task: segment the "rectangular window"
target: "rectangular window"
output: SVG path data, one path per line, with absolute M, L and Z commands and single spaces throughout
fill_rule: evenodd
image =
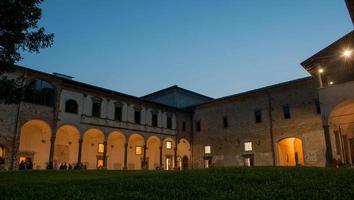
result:
M 98 153 L 104 153 L 104 145 L 105 144 L 102 143 L 98 144 Z
M 199 132 L 201 131 L 201 122 L 199 121 L 197 122 L 196 123 L 196 131 Z
M 256 110 L 255 113 L 255 122 L 257 123 L 261 123 L 262 121 L 262 114 L 261 110 Z
M 167 141 L 166 144 L 166 149 L 172 149 L 172 142 L 171 141 Z
M 168 129 L 172 129 L 172 117 L 167 117 L 167 127 Z
M 118 121 L 122 121 L 122 107 L 117 107 L 119 106 L 115 107 L 115 120 Z
M 152 114 L 152 125 L 153 127 L 157 127 L 158 125 L 158 115 L 156 114 Z
M 182 123 L 182 131 L 184 131 L 185 133 L 186 129 L 186 124 L 184 120 Z
M 247 152 L 253 151 L 253 147 L 252 142 L 245 142 L 244 145 L 244 151 Z
M 135 149 L 135 154 L 138 155 L 142 155 L 143 149 L 144 148 L 140 146 L 136 146 Z
M 141 111 L 136 110 L 134 113 L 134 122 L 138 124 L 140 124 L 141 120 Z
M 204 149 L 205 152 L 203 153 L 207 154 L 211 154 L 211 146 L 205 146 Z
M 316 110 L 317 114 L 321 114 L 321 109 L 319 100 L 316 100 L 315 104 L 316 106 Z
M 223 117 L 223 126 L 224 128 L 228 128 L 228 119 L 225 115 L 225 117 Z
M 93 102 L 92 107 L 92 115 L 93 117 L 97 117 L 99 118 L 101 114 L 101 102 Z
M 283 108 L 284 119 L 290 119 L 291 117 L 290 110 L 290 106 L 288 105 L 284 105 Z

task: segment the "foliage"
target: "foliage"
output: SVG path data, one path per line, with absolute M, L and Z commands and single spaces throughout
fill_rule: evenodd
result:
M 0 103 L 18 103 L 20 99 L 22 90 L 23 92 L 22 83 L 23 79 L 22 77 L 15 79 L 6 78 L 4 74 L 14 71 L 14 64 L 22 59 L 21 52 L 39 53 L 39 49 L 50 47 L 53 43 L 54 34 L 46 34 L 44 28 L 37 26 L 42 14 L 42 10 L 39 6 L 44 0 L 1 0 L 0 3 L 0 76 L 3 76 L 0 80 Z
M 0 189 L 1 199 L 194 199 L 309 199 L 351 199 L 354 195 L 354 169 L 318 168 L 283 168 L 263 167 L 261 168 L 219 168 L 207 170 L 194 170 L 178 172 L 143 171 L 41 171 L 7 172 L 0 173 Z

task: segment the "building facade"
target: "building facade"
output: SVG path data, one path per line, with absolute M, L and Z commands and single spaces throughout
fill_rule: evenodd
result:
M 327 166 L 332 164 L 334 160 L 350 165 L 354 164 L 354 32 L 352 31 L 300 64 L 312 76 L 217 99 L 212 98 L 175 86 L 140 97 L 133 96 L 75 81 L 72 77 L 60 74 L 49 74 L 18 66 L 16 72 L 6 75 L 10 77 L 24 76 L 27 89 L 20 104 L 0 105 L 0 169 L 17 169 L 20 162 L 31 160 L 35 169 L 44 169 L 50 164 L 57 168 L 64 163 L 72 165 L 80 163 L 88 169 L 139 170 L 206 168 L 214 166 Z M 353 14 L 353 1 L 347 1 L 349 13 Z

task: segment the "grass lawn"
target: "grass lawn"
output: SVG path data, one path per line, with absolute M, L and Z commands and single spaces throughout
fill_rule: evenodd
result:
M 295 168 L 282 168 L 266 167 L 264 168 L 218 168 L 207 170 L 194 170 L 178 172 L 134 171 L 34 171 L 9 172 L 0 172 L 0 199 L 123 199 L 354 199 L 354 169 Z

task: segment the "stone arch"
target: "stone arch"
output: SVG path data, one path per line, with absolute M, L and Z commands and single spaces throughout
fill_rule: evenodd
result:
M 145 140 L 143 136 L 137 133 L 133 133 L 135 134 L 130 135 L 128 142 L 128 157 L 127 166 L 129 170 L 139 170 L 143 168 L 143 158 L 144 154 Z
M 328 121 L 332 135 L 331 140 L 332 145 L 334 148 L 332 152 L 334 153 L 333 157 L 338 160 L 340 159 L 342 163 L 349 164 L 353 164 L 354 160 L 354 99 L 350 99 L 352 100 L 347 100 L 337 104 L 330 110 Z
M 147 169 L 151 170 L 155 170 L 158 167 L 160 167 L 160 153 L 161 141 L 159 137 L 155 136 L 150 136 L 147 140 L 147 165 L 148 163 Z
M 118 170 L 122 170 L 124 166 L 124 159 L 126 138 L 124 134 L 122 132 L 118 131 L 114 131 L 109 134 L 107 141 L 107 169 Z
M 58 168 L 60 164 L 65 163 L 69 164 L 73 166 L 78 162 L 79 147 L 80 133 L 80 132 L 75 126 L 71 125 L 63 125 L 57 129 L 56 137 L 54 149 L 54 168 Z
M 168 137 L 163 140 L 162 149 L 162 157 L 163 168 L 166 170 L 173 170 L 175 166 L 175 153 L 176 143 L 174 139 L 170 137 Z
M 278 140 L 277 144 L 278 158 L 278 165 L 281 166 L 291 166 L 304 165 L 304 157 L 302 139 L 301 139 L 297 137 L 289 137 Z
M 104 159 L 103 159 L 105 139 L 104 133 L 99 129 L 95 128 L 91 128 L 86 131 L 83 136 L 82 153 L 82 165 L 86 165 L 87 169 L 98 169 L 103 168 L 103 163 Z
M 33 169 L 45 169 L 49 160 L 50 149 L 51 143 L 51 139 L 52 131 L 50 125 L 46 122 L 42 120 L 35 119 L 27 122 L 21 127 L 20 141 L 19 150 L 19 162 L 31 161 L 33 164 Z
M 189 140 L 183 137 L 184 138 L 180 138 L 177 145 L 177 167 L 182 170 L 190 168 L 191 164 L 190 162 L 191 160 L 191 146 Z

